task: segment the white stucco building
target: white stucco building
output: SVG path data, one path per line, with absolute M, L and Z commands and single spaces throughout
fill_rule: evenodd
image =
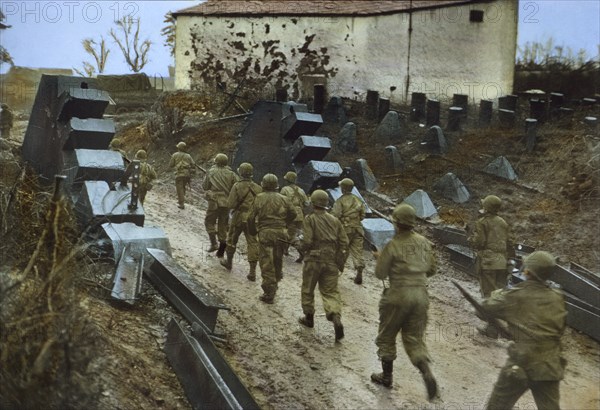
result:
M 355 99 L 364 99 L 367 90 L 374 90 L 395 102 L 406 102 L 412 92 L 425 92 L 429 98 L 446 100 L 456 93 L 469 95 L 473 104 L 484 98 L 493 99 L 512 92 L 517 37 L 518 9 L 517 0 L 375 1 L 210 1 L 176 12 L 176 89 L 214 87 L 214 81 L 224 82 L 230 91 L 245 77 L 244 86 L 263 90 L 265 98 L 273 98 L 275 88 L 286 88 L 291 99 L 299 99 L 314 82 L 316 76 L 323 76 L 329 94 Z

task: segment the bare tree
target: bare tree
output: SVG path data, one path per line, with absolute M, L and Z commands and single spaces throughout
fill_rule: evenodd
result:
M 73 69 L 79 76 L 84 77 L 94 77 L 96 69 L 95 68 L 91 63 L 84 61 L 82 62 L 83 66 L 82 70 L 76 69 L 78 68 L 73 68 Z
M 161 29 L 161 35 L 165 37 L 165 41 L 164 45 L 168 47 L 170 50 L 171 57 L 175 55 L 176 41 L 175 43 L 176 37 L 176 20 L 172 13 L 168 12 L 165 16 L 164 23 L 167 23 L 167 25 Z
M 138 73 L 148 62 L 148 53 L 152 43 L 147 39 L 140 42 L 139 36 L 140 32 L 140 19 L 134 19 L 129 15 L 115 22 L 118 28 L 119 34 L 113 29 L 110 30 L 110 34 L 121 50 L 127 63 L 133 72 Z
M 0 44 L 0 63 L 4 63 L 4 62 L 8 63 L 12 66 L 14 66 L 14 63 L 8 51 Z M 5 16 L 0 9 L 0 30 L 2 30 L 12 27 L 9 25 L 7 25 L 3 23 Z
M 101 35 L 101 39 L 99 43 L 96 43 L 96 41 L 90 38 L 82 39 L 82 44 L 85 51 L 89 54 L 94 57 L 98 73 L 101 74 L 104 72 L 106 63 L 110 50 L 106 46 L 105 40 Z

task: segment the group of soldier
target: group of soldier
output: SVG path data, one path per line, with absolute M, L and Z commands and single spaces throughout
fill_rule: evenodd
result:
M 365 215 L 365 205 L 352 191 L 355 184 L 348 177 L 339 182 L 342 194 L 329 209 L 329 194 L 317 188 L 309 197 L 296 183 L 296 173 L 288 172 L 283 178 L 287 184 L 278 193 L 279 181 L 275 174 L 265 174 L 260 185 L 253 181 L 253 166 L 249 163 L 240 164 L 236 173 L 230 168 L 226 154 L 218 154 L 202 182 L 208 204 L 205 223 L 210 242 L 209 252 L 215 252 L 224 268 L 231 270 L 239 238 L 243 232 L 247 244 L 248 280 L 255 281 L 257 262 L 260 267 L 263 293 L 258 299 L 272 305 L 283 274 L 283 257 L 293 245 L 299 252 L 298 262 L 304 262 L 302 273 L 301 304 L 304 315 L 297 320 L 308 328 L 314 327 L 314 291 L 318 284 L 327 320 L 333 323 L 336 342 L 344 337 L 338 277 L 350 256 L 356 271 L 354 282 L 361 285 L 364 271 L 362 219 Z M 566 309 L 563 294 L 547 284 L 556 266 L 555 258 L 549 252 L 537 251 L 522 259 L 525 281 L 507 287 L 507 268 L 510 249 L 514 249 L 506 221 L 498 215 L 503 201 L 490 194 L 482 202 L 482 216 L 477 220 L 470 242 L 477 253 L 476 262 L 483 302 L 479 305 L 481 318 L 496 325 L 499 318 L 507 323 L 513 340 L 508 349 L 509 357 L 498 378 L 486 407 L 490 409 L 510 409 L 529 388 L 539 409 L 559 409 L 559 383 L 563 376 L 566 361 L 562 358 L 560 340 L 565 328 Z M 415 209 L 406 203 L 394 208 L 391 216 L 396 232 L 377 257 L 374 275 L 385 284 L 379 304 L 379 326 L 376 342 L 383 372 L 371 374 L 371 381 L 389 388 L 393 383 L 393 363 L 396 358 L 396 339 L 399 332 L 408 357 L 421 374 L 430 400 L 438 396 L 438 385 L 429 365 L 430 358 L 424 339 L 429 303 L 427 280 L 437 269 L 431 241 L 414 231 L 417 221 Z M 196 164 L 187 152 L 185 143 L 179 142 L 170 166 L 176 170 L 176 185 L 179 208 L 184 208 L 185 190 Z M 489 325 L 479 331 L 489 338 L 498 338 L 497 329 Z

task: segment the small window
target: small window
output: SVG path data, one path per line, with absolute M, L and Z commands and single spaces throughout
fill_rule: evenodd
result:
M 483 22 L 484 11 L 482 10 L 470 10 L 470 21 L 473 22 Z

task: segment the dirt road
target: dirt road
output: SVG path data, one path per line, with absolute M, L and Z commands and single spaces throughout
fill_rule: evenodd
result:
M 382 286 L 373 276 L 374 259 L 368 256 L 366 283 L 360 286 L 353 284 L 351 270 L 340 276 L 340 290 L 344 305 L 342 317 L 346 330 L 346 338 L 335 344 L 332 325 L 324 317 L 320 297 L 317 292 L 315 329 L 305 329 L 296 322 L 302 313 L 300 303 L 301 265 L 294 263 L 295 252 L 284 259 L 284 276 L 273 306 L 259 302 L 260 282 L 250 282 L 246 279 L 247 263 L 244 258 L 245 246 L 242 241 L 231 272 L 220 266 L 217 258 L 207 253 L 208 239 L 203 226 L 205 202 L 196 192 L 185 210 L 178 209 L 174 196 L 174 186 L 162 183 L 149 193 L 146 204 L 147 225 L 160 225 L 169 236 L 174 257 L 207 287 L 222 297 L 231 308 L 231 312 L 221 313 L 218 327 L 227 335 L 228 345 L 221 351 L 262 407 L 276 409 L 319 409 L 323 408 L 358 409 L 478 409 L 483 407 L 499 371 L 506 358 L 506 340 L 491 341 L 479 335 L 475 328 L 481 324 L 450 282 L 451 278 L 457 280 L 473 293 L 477 294 L 477 286 L 471 278 L 450 266 L 438 248 L 439 273 L 430 280 L 429 288 L 431 299 L 430 316 L 426 339 L 442 396 L 436 403 L 428 403 L 419 373 L 410 363 L 399 344 L 399 358 L 395 361 L 394 388 L 390 390 L 373 384 L 369 379 L 370 372 L 381 371 L 374 343 L 378 321 L 377 305 Z M 565 409 L 598 409 L 600 405 L 600 359 L 599 344 L 569 328 L 564 338 L 568 366 L 565 379 L 561 386 L 561 406 Z M 528 393 L 518 403 L 519 409 L 536 409 L 532 396 Z

